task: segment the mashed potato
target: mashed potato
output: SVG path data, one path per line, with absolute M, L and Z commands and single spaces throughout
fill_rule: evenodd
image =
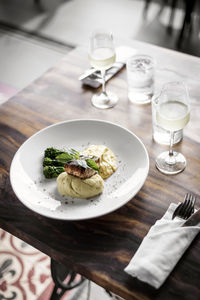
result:
M 104 187 L 104 183 L 103 179 L 105 179 L 112 175 L 116 171 L 117 167 L 116 158 L 113 152 L 107 147 L 103 145 L 91 145 L 83 151 L 82 154 L 88 156 L 95 156 L 99 158 L 99 174 L 94 175 L 89 178 L 84 179 L 71 175 L 66 172 L 60 174 L 57 179 L 57 187 L 60 194 L 63 195 L 70 196 L 74 198 L 89 198 L 95 196 L 103 192 Z
M 110 176 L 115 172 L 117 168 L 116 157 L 112 151 L 107 147 L 103 145 L 91 145 L 83 151 L 82 154 L 87 155 L 92 155 L 97 157 L 100 158 L 100 166 L 99 175 L 104 179 L 108 178 Z
M 57 187 L 60 194 L 64 196 L 65 195 L 70 196 L 74 198 L 89 198 L 97 195 L 103 192 L 104 184 L 102 177 L 97 174 L 96 174 L 89 178 L 85 179 L 81 179 L 77 177 L 70 175 L 65 172 L 63 172 L 58 176 L 57 181 Z

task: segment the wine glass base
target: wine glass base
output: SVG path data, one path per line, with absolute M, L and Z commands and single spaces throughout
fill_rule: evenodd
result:
M 180 153 L 176 152 L 173 152 L 173 156 L 172 158 L 169 154 L 169 151 L 166 151 L 162 153 L 156 158 L 156 166 L 159 171 L 165 174 L 169 175 L 173 175 L 177 174 L 181 172 L 185 169 L 186 165 L 186 160 L 184 156 Z
M 91 100 L 92 104 L 97 108 L 102 109 L 107 109 L 112 107 L 116 105 L 118 101 L 118 99 L 117 95 L 111 92 L 102 93 L 104 92 L 97 94 L 93 95 L 92 99 Z

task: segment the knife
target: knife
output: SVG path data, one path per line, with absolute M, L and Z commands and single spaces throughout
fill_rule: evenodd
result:
M 182 227 L 189 226 L 200 226 L 200 209 L 198 209 L 195 213 L 190 216 L 182 225 Z

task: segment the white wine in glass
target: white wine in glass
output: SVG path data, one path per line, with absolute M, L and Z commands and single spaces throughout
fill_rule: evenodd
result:
M 92 55 L 93 56 L 89 55 L 89 59 L 90 63 L 95 69 L 100 70 L 106 70 L 110 68 L 114 63 L 116 59 L 116 55 L 114 49 L 103 47 L 102 48 L 98 48 L 93 51 Z
M 165 129 L 170 131 L 170 147 L 169 151 L 164 152 L 159 155 L 156 160 L 156 166 L 162 173 L 170 175 L 171 174 L 176 174 L 184 170 L 186 166 L 186 160 L 184 156 L 180 153 L 173 151 L 173 145 L 174 133 L 179 130 L 184 128 L 187 124 L 189 122 L 190 116 L 189 96 L 188 95 L 186 86 L 180 82 L 171 82 L 166 84 L 163 88 L 158 101 L 156 109 L 156 117 L 158 125 Z
M 118 101 L 118 97 L 114 94 L 106 91 L 105 84 L 105 74 L 106 70 L 110 68 L 114 63 L 116 59 L 115 49 L 114 48 L 113 37 L 111 33 L 103 30 L 98 30 L 93 32 L 90 38 L 89 49 L 89 60 L 92 67 L 101 72 L 102 80 L 102 92 L 93 96 L 91 101 L 94 106 L 101 109 L 106 109 L 115 106 Z
M 184 128 L 187 124 L 190 118 L 190 113 L 187 105 L 178 101 L 170 101 L 170 100 L 166 102 L 161 104 L 156 114 L 156 118 L 159 125 L 163 128 L 170 131 L 177 131 Z

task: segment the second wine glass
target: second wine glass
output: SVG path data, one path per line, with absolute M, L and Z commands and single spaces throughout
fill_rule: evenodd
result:
M 115 49 L 114 48 L 113 37 L 112 33 L 102 30 L 94 31 L 90 37 L 89 46 L 89 60 L 92 67 L 101 72 L 102 82 L 102 92 L 93 96 L 91 101 L 94 106 L 101 109 L 106 109 L 115 106 L 118 101 L 118 97 L 114 93 L 108 92 L 106 90 L 105 84 L 105 80 L 106 70 L 110 68 L 114 63 L 116 59 Z
M 175 132 L 185 127 L 189 121 L 190 117 L 190 113 L 189 98 L 188 94 L 187 89 L 184 83 L 180 82 L 170 82 L 165 84 L 159 97 L 156 106 L 156 115 L 157 123 L 163 128 L 170 131 L 170 146 L 169 151 L 164 152 L 159 155 L 156 159 L 156 166 L 162 173 L 170 175 L 172 174 L 176 174 L 184 170 L 186 166 L 186 159 L 181 153 L 173 151 L 174 135 Z

